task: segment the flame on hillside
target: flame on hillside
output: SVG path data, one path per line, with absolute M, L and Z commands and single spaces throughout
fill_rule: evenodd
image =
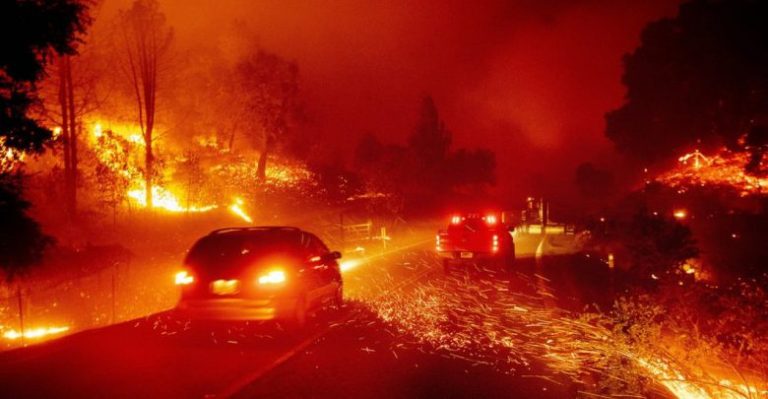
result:
M 143 136 L 136 129 L 126 125 L 114 127 L 120 130 L 104 130 L 101 123 L 94 123 L 90 143 L 93 151 L 101 164 L 108 168 L 114 173 L 125 179 L 128 187 L 126 195 L 134 204 L 142 208 L 147 208 L 146 193 L 146 184 L 142 171 L 131 161 L 130 152 L 138 147 L 143 148 L 144 144 Z M 161 184 L 155 183 L 152 188 L 152 208 L 159 209 L 171 212 L 206 212 L 216 208 L 216 205 L 206 204 L 183 204 L 176 194 L 170 191 Z M 121 130 L 121 134 L 114 133 Z
M 734 152 L 726 149 L 722 149 L 714 155 L 706 156 L 698 150 L 681 156 L 678 160 L 678 165 L 671 170 L 661 175 L 655 179 L 664 184 L 677 189 L 681 192 L 685 192 L 690 187 L 718 186 L 731 188 L 737 190 L 741 196 L 745 196 L 764 193 L 765 188 L 768 187 L 768 178 L 752 175 L 745 172 L 745 167 L 749 161 L 750 153 L 742 152 Z

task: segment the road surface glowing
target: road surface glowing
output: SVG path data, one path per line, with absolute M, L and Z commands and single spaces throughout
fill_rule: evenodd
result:
M 59 334 L 69 331 L 71 329 L 67 326 L 63 326 L 61 327 L 52 327 L 29 329 L 25 329 L 22 333 L 14 329 L 8 330 L 3 333 L 3 338 L 10 340 L 15 340 L 23 338 L 28 339 L 39 339 L 47 336 Z

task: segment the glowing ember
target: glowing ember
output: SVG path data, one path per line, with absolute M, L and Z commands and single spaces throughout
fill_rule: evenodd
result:
M 737 384 L 727 379 L 721 379 L 712 384 L 701 383 L 700 381 L 690 380 L 680 371 L 669 365 L 671 364 L 660 359 L 647 360 L 649 359 L 636 359 L 639 365 L 650 374 L 673 394 L 680 399 L 731 399 L 756 397 L 757 394 L 764 395 L 768 392 L 761 392 L 757 389 L 743 384 Z
M 481 280 L 459 273 L 445 278 L 433 278 L 406 292 L 389 292 L 374 298 L 360 297 L 378 316 L 396 329 L 393 333 L 402 335 L 400 342 L 411 342 L 419 348 L 430 348 L 444 356 L 468 360 L 475 364 L 485 364 L 506 372 L 528 372 L 532 363 L 542 361 L 553 374 L 540 377 L 551 380 L 566 378 L 578 383 L 586 390 L 590 390 L 595 376 L 604 375 L 606 384 L 629 379 L 654 381 L 679 399 L 723 399 L 761 397 L 765 394 L 765 382 L 757 374 L 729 369 L 717 346 L 708 346 L 694 364 L 686 355 L 685 334 L 665 333 L 648 327 L 647 323 L 653 323 L 652 317 L 631 329 L 643 329 L 639 335 L 630 337 L 609 315 L 598 313 L 572 313 L 556 307 L 554 291 L 544 277 L 517 275 L 520 280 L 537 294 L 517 294 L 501 279 Z M 637 385 L 638 392 L 632 392 L 623 382 L 611 387 L 620 395 L 602 391 L 595 397 L 644 397 L 642 389 L 657 389 L 652 386 Z M 619 315 L 643 315 L 629 308 L 618 307 Z M 652 339 L 642 338 L 647 333 L 654 334 Z M 616 370 L 616 364 L 622 364 L 622 370 Z M 385 284 L 388 276 L 382 276 Z
M 5 331 L 3 334 L 3 338 L 10 340 L 16 340 L 22 338 L 22 334 L 25 339 L 39 339 L 47 336 L 59 334 L 71 330 L 67 325 L 62 327 L 49 327 L 45 328 L 25 329 L 22 333 L 13 329 Z
M 228 208 L 231 212 L 239 217 L 244 221 L 248 223 L 253 223 L 253 219 L 244 211 L 242 207 L 244 203 L 242 199 L 236 197 L 234 203 Z
M 680 220 L 686 219 L 688 215 L 687 211 L 683 209 L 678 209 L 680 210 L 675 210 L 673 213 L 674 218 Z
M 748 162 L 750 155 L 742 152 L 736 153 L 723 148 L 717 154 L 707 157 L 697 150 L 679 157 L 679 165 L 673 169 L 659 176 L 656 180 L 664 184 L 684 192 L 687 188 L 697 186 L 714 186 L 729 187 L 739 191 L 742 196 L 763 193 L 764 187 L 768 187 L 768 178 L 747 174 L 744 169 Z

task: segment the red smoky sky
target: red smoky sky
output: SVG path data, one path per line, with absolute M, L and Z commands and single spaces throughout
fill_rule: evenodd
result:
M 680 0 L 592 1 L 525 0 L 513 1 L 330 1 L 160 0 L 160 5 L 176 32 L 177 46 L 186 47 L 199 43 L 221 45 L 237 24 L 254 33 L 262 47 L 299 63 L 312 130 L 347 159 L 361 134 L 372 132 L 386 142 L 402 143 L 413 128 L 421 98 L 428 93 L 434 97 L 445 123 L 453 133 L 455 147 L 490 147 L 497 155 L 498 193 L 507 197 L 535 194 L 561 195 L 573 192 L 574 170 L 580 162 L 594 160 L 606 166 L 616 161 L 611 145 L 604 137 L 603 113 L 622 104 L 621 57 L 639 44 L 639 35 L 646 22 L 674 15 Z M 129 7 L 131 0 L 106 0 L 98 15 L 110 18 L 117 9 Z

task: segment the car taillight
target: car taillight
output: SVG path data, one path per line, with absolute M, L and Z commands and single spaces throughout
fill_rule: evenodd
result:
M 499 249 L 499 236 L 495 234 L 494 234 L 492 238 L 492 252 L 496 253 Z
M 176 273 L 175 278 L 175 284 L 178 285 L 188 285 L 193 283 L 195 279 L 194 278 L 187 270 L 183 270 Z
M 284 283 L 286 280 L 286 273 L 282 270 L 273 270 L 259 276 L 257 280 L 259 285 L 271 285 Z

